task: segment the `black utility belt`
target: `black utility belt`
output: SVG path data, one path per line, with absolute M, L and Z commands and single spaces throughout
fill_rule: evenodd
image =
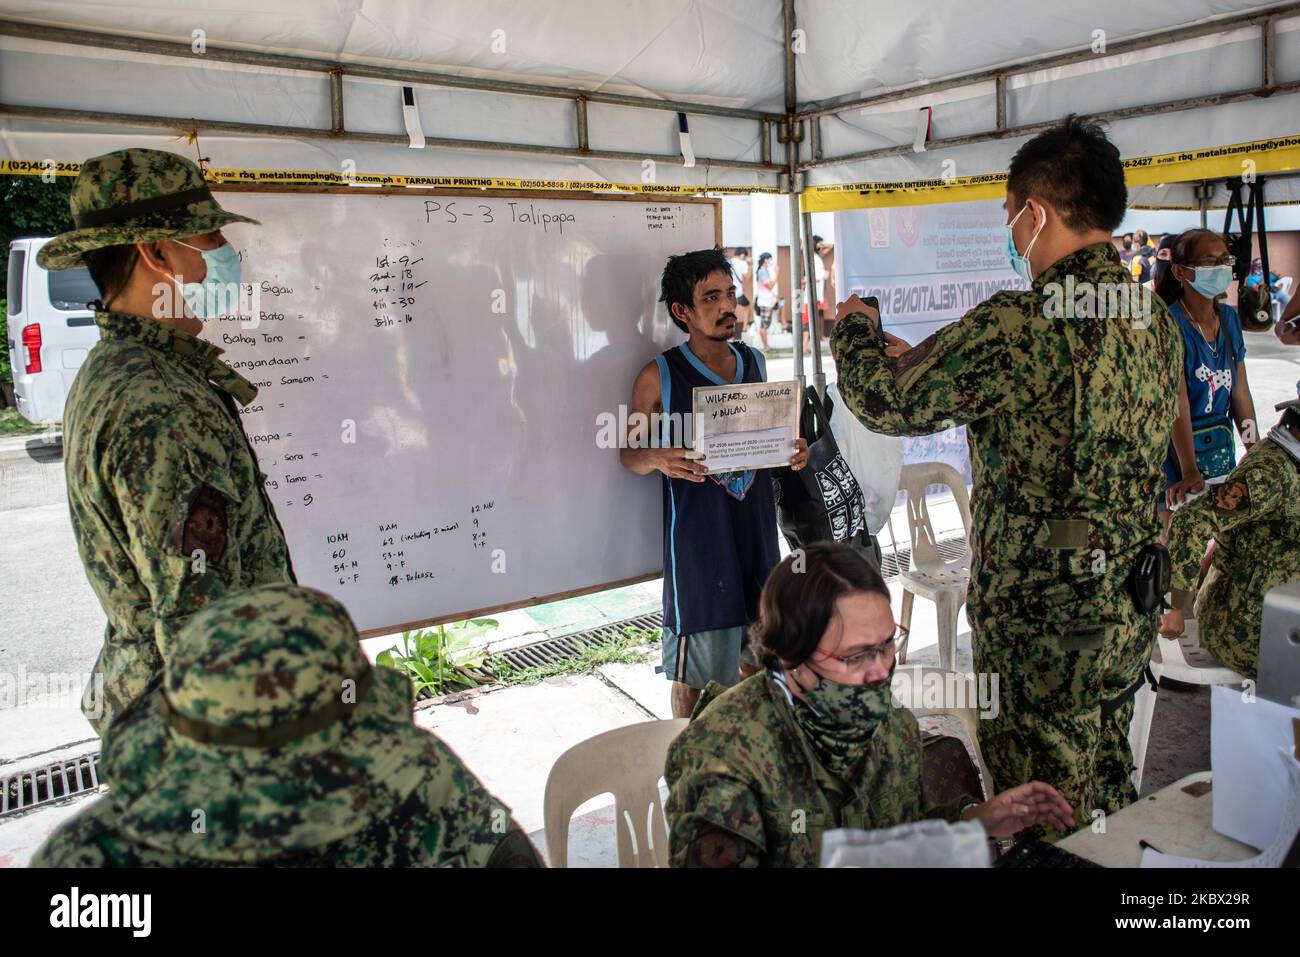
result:
M 1172 560 L 1169 551 L 1162 543 L 1154 542 L 1143 547 L 1137 556 L 1125 580 L 1125 587 L 1139 613 L 1148 613 L 1162 606 L 1170 586 L 1172 571 Z M 1074 549 L 1088 546 L 1091 528 L 1087 518 L 1045 518 L 1049 534 L 1047 548 Z

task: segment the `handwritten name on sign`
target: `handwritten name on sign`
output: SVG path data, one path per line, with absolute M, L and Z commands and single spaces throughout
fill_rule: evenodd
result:
M 699 387 L 693 390 L 692 424 L 696 450 L 704 454 L 703 461 L 710 473 L 782 466 L 788 464 L 798 433 L 799 386 L 796 381 Z

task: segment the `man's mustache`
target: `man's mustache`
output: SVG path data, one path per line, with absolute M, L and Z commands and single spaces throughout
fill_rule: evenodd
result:
M 729 319 L 733 321 L 733 322 L 738 320 L 734 312 L 728 312 L 721 317 L 720 322 Z

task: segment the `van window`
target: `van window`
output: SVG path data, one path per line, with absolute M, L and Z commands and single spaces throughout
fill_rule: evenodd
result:
M 87 308 L 86 303 L 99 299 L 99 292 L 90 276 L 87 268 L 83 266 L 72 269 L 49 272 L 49 299 L 54 308 L 61 311 L 81 311 Z
M 23 308 L 22 296 L 23 290 L 23 273 L 25 262 L 25 252 L 21 249 L 11 249 L 8 262 L 7 287 L 7 307 L 9 314 L 17 314 L 22 312 Z

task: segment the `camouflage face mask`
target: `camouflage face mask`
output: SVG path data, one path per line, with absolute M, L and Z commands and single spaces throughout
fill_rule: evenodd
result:
M 890 676 L 880 682 L 852 685 L 835 682 L 820 676 L 820 685 L 804 694 L 807 701 L 823 716 L 825 721 L 849 728 L 873 728 L 892 708 L 891 686 L 893 671 L 891 666 Z
M 810 707 L 795 708 L 798 723 L 808 735 L 818 756 L 827 768 L 841 777 L 846 776 L 864 756 L 877 727 L 894 708 L 891 687 L 893 672 L 892 667 L 889 677 L 879 682 L 855 685 L 837 683 L 819 675 L 820 684 L 803 695 Z

